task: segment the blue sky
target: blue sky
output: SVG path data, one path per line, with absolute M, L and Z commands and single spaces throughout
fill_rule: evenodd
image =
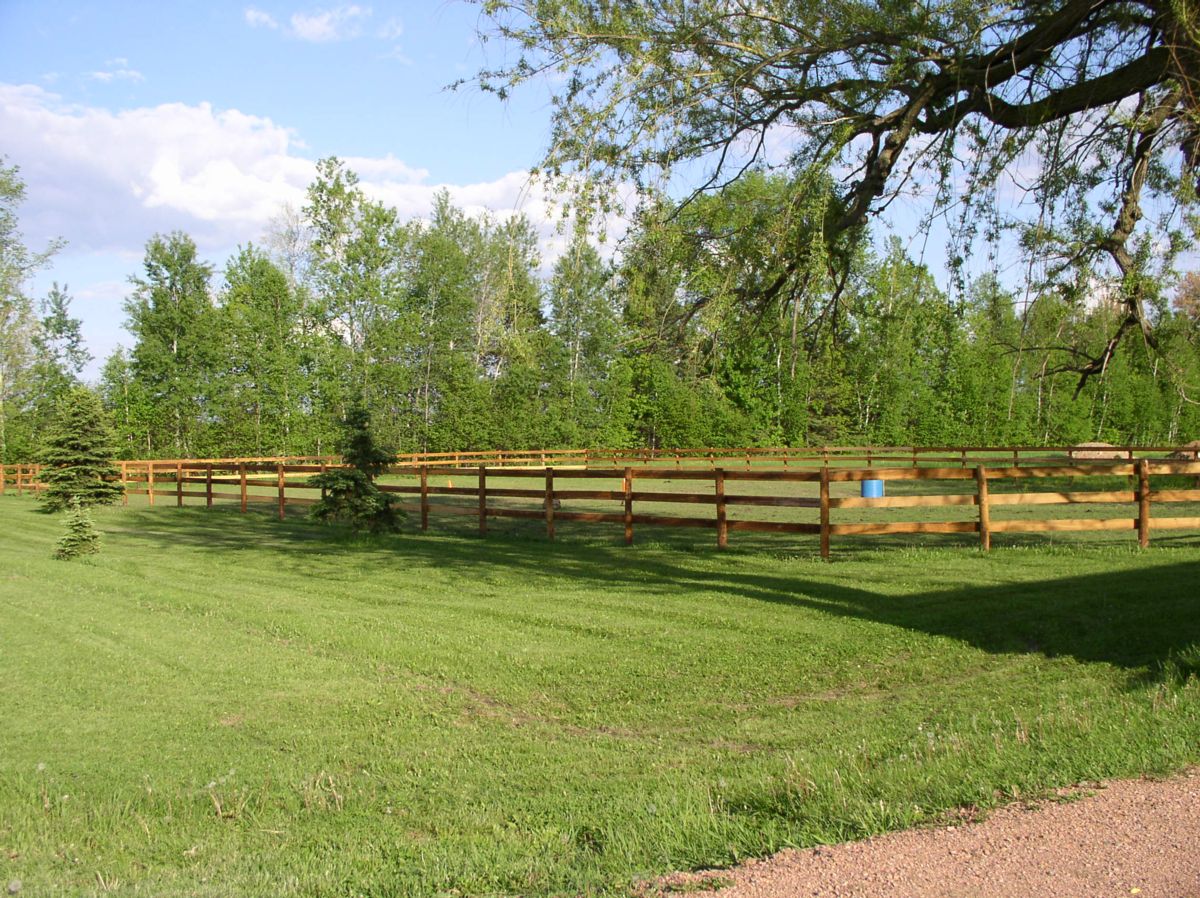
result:
M 20 214 L 25 241 L 34 248 L 61 237 L 67 245 L 32 283 L 33 294 L 42 295 L 52 280 L 68 283 L 96 364 L 126 337 L 121 327 L 128 277 L 137 272 L 147 238 L 176 228 L 190 233 L 218 269 L 237 244 L 257 239 L 285 202 L 300 205 L 315 159 L 340 156 L 359 172 L 368 191 L 411 217 L 424 214 L 436 189 L 444 187 L 467 209 L 507 214 L 517 209 L 544 221 L 552 217 L 540 194 L 528 192 L 526 174 L 546 142 L 549 125 L 548 95 L 534 87 L 505 104 L 472 88 L 447 93 L 444 87 L 495 60 L 500 46 L 477 42 L 478 7 L 464 2 L 300 4 L 288 3 L 73 2 L 0 0 L 0 155 L 20 167 L 28 192 Z M 543 228 L 549 255 L 557 239 L 548 223 Z

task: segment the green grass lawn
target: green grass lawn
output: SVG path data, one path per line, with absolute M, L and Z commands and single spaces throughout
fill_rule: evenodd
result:
M 51 560 L 63 519 L 39 514 L 32 498 L 0 498 L 0 882 L 21 879 L 28 895 L 267 896 L 622 894 L 654 874 L 916 825 L 1082 780 L 1172 771 L 1200 760 L 1200 537 L 1180 533 L 1140 553 L 1126 534 L 1001 547 L 988 555 L 927 540 L 841 541 L 831 564 L 817 561 L 815 539 L 738 534 L 729 552 L 716 552 L 710 532 L 640 529 L 635 547 L 620 546 L 620 528 L 561 527 L 559 542 L 546 543 L 533 522 L 504 521 L 487 541 L 469 534 L 470 519 L 427 533 L 361 540 L 296 517 L 280 524 L 263 505 L 244 517 L 231 508 L 112 508 L 97 513 L 104 553 L 81 563 Z

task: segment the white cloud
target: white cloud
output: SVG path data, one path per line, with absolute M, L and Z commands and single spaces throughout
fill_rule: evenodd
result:
M 361 34 L 363 22 L 373 14 L 371 8 L 352 4 L 325 10 L 318 10 L 311 13 L 295 13 L 290 18 L 290 34 L 298 39 L 311 42 L 328 42 L 353 38 Z
M 5 153 L 20 166 L 29 197 L 22 209 L 22 227 L 33 246 L 59 236 L 68 240 L 68 252 L 120 254 L 135 265 L 149 236 L 180 228 L 193 236 L 205 253 L 222 254 L 239 243 L 257 239 L 285 202 L 300 207 L 316 170 L 313 161 L 298 154 L 303 145 L 288 128 L 267 118 L 210 106 L 173 103 L 118 111 L 63 103 L 58 96 L 36 85 L 0 85 L 0 133 L 7 135 Z M 444 188 L 467 214 L 528 215 L 539 231 L 547 264 L 559 255 L 567 238 L 555 230 L 560 217 L 556 202 L 522 172 L 512 172 L 495 180 L 469 184 L 429 184 L 430 173 L 389 155 L 384 157 L 346 157 L 345 164 L 359 175 L 362 188 L 371 197 L 396 208 L 403 219 L 428 217 L 436 192 Z
M 38 248 L 61 236 L 68 246 L 36 280 L 42 293 L 52 279 L 69 283 L 94 361 L 87 376 L 98 376 L 101 361 L 120 342 L 128 342 L 121 329 L 123 297 L 129 292 L 125 276 L 137 272 L 146 241 L 153 235 L 182 229 L 195 239 L 203 255 L 219 268 L 237 244 L 260 240 L 268 224 L 286 204 L 299 208 L 316 170 L 313 161 L 298 154 L 304 146 L 290 130 L 268 118 L 202 105 L 175 103 L 117 111 L 68 103 L 40 86 L 0 84 L 0 126 L 7 161 L 18 165 L 28 193 L 19 213 L 27 244 Z M 489 214 L 500 220 L 523 212 L 538 231 L 544 272 L 548 272 L 570 239 L 559 231 L 560 206 L 522 171 L 474 184 L 429 184 L 430 173 L 391 156 L 345 158 L 367 195 L 396 208 L 403 219 L 428 219 L 436 192 L 447 189 L 454 203 L 471 215 Z M 620 237 L 625 224 L 615 217 L 608 222 L 609 238 Z M 614 243 L 601 248 L 610 255 Z
M 262 27 L 274 30 L 279 28 L 278 22 L 268 13 L 253 7 L 246 7 L 243 13 L 245 22 L 251 27 L 257 28 Z
M 110 83 L 114 81 L 129 81 L 135 83 L 139 83 L 144 81 L 144 76 L 137 70 L 126 68 L 115 68 L 117 69 L 99 70 L 91 72 L 87 75 L 90 79 L 104 83 Z
M 108 109 L 64 104 L 57 96 L 34 85 L 0 85 L 0 132 L 7 135 L 5 152 L 21 166 L 30 198 L 22 212 L 23 226 L 30 235 L 64 236 L 75 249 L 136 252 L 152 233 L 181 227 L 212 246 L 223 246 L 251 238 L 283 201 L 297 201 L 312 175 L 313 163 L 292 154 L 290 132 L 268 119 L 200 104 L 193 106 L 177 103 L 112 112 Z

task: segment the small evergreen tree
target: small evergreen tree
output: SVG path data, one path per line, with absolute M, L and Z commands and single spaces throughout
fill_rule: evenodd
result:
M 310 479 L 309 483 L 324 490 L 326 495 L 311 508 L 310 515 L 321 521 L 348 523 L 355 530 L 366 529 L 372 533 L 397 530 L 401 513 L 394 508 L 391 496 L 380 491 L 373 481 L 396 459 L 394 454 L 376 445 L 370 431 L 370 415 L 361 405 L 355 405 L 348 412 L 343 425 L 342 455 L 349 467 L 331 470 Z
M 54 557 L 61 560 L 67 560 L 86 554 L 93 554 L 99 551 L 99 535 L 86 509 L 76 496 L 70 499 L 65 532 L 58 542 Z
M 114 503 L 123 493 L 119 472 L 112 462 L 113 452 L 110 433 L 100 400 L 90 389 L 75 387 L 68 390 L 59 401 L 40 458 L 43 468 L 40 477 L 45 486 L 42 496 L 46 510 L 51 512 L 66 509 L 75 498 L 82 507 Z

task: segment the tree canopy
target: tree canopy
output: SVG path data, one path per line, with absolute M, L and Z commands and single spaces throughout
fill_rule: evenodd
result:
M 722 187 L 777 156 L 782 144 L 793 173 L 789 200 L 807 207 L 816 229 L 776 248 L 784 264 L 758 292 L 769 299 L 799 276 L 807 288 L 816 273 L 830 280 L 835 303 L 845 288 L 854 249 L 870 220 L 905 193 L 934 194 L 929 213 L 953 215 L 951 263 L 959 262 L 976 235 L 996 240 L 1005 231 L 1024 251 L 1038 282 L 1075 300 L 1094 289 L 1097 276 L 1120 282 L 1121 316 L 1089 345 L 1064 348 L 1062 368 L 1078 372 L 1080 385 L 1103 370 L 1131 330 L 1153 347 L 1156 292 L 1177 253 L 1196 235 L 1196 175 L 1200 157 L 1200 31 L 1195 0 L 1029 0 L 1019 3 L 978 3 L 973 0 L 832 0 L 818 4 L 791 0 L 481 0 L 494 30 L 517 55 L 479 74 L 480 85 L 503 96 L 538 76 L 554 74 L 553 133 L 540 171 L 585 203 L 607 203 L 618 183 L 631 182 L 645 193 L 681 177 L 697 192 Z M 997 197 L 1015 193 L 1020 201 L 998 204 Z

